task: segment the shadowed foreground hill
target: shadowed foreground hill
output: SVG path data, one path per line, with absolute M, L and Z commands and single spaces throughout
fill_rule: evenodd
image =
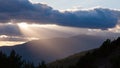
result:
M 80 35 L 78 36 L 76 36 L 68 38 L 59 38 L 39 40 L 32 41 L 22 44 L 14 46 L 12 46 L 0 47 L 0 51 L 1 50 L 6 53 L 7 53 L 8 55 L 13 48 L 16 52 L 17 53 L 23 57 L 23 59 L 27 60 L 32 61 L 35 63 L 39 63 L 42 59 L 43 60 L 47 62 L 55 61 L 56 59 L 60 59 L 66 57 L 75 53 L 77 53 L 81 51 L 84 51 L 90 49 L 99 47 L 99 45 L 103 42 L 104 38 L 100 37 L 92 36 L 85 35 L 87 36 Z
M 94 49 L 86 51 L 85 51 L 78 53 L 72 55 L 62 59 L 58 60 L 55 61 L 47 64 L 48 68 L 68 68 L 72 65 L 73 66 L 75 66 L 78 61 L 80 58 L 81 57 L 85 55 L 86 55 L 86 53 L 94 51 Z
M 48 65 L 49 68 L 120 68 L 120 38 L 117 39 L 112 41 L 108 39 L 104 42 L 100 48 L 88 51 L 87 51 L 73 55 L 67 58 L 53 62 L 49 64 Z M 78 61 L 75 61 L 76 60 Z

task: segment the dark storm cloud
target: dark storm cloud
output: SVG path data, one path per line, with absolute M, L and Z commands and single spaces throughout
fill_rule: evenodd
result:
M 59 10 L 53 10 L 53 8 L 48 6 L 44 4 L 33 4 L 31 3 L 27 0 L 0 0 L 0 22 L 3 23 L 10 22 L 12 20 L 15 22 L 27 22 L 45 24 L 56 24 L 66 26 L 78 27 L 91 28 L 97 28 L 104 29 L 111 28 L 115 26 L 116 26 L 118 20 L 116 16 L 116 13 L 112 10 L 108 9 L 98 8 L 91 10 L 81 10 L 72 12 L 68 11 L 64 12 L 63 13 L 58 11 Z
M 6 24 L 2 25 L 1 23 L 0 28 L 0 35 L 8 35 L 21 36 L 22 35 L 18 26 L 13 24 Z

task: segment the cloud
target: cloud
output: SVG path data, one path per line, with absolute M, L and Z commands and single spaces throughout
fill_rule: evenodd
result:
M 117 11 L 117 10 L 113 10 L 104 8 L 95 8 L 91 10 L 85 10 L 69 11 L 61 12 L 58 10 L 53 10 L 53 8 L 45 4 L 37 3 L 39 4 L 33 4 L 27 0 L 10 0 L 6 1 L 4 0 L 0 0 L 0 22 L 3 23 L 10 22 L 11 20 L 15 22 L 25 22 L 32 23 L 49 24 L 55 24 L 64 26 L 79 27 L 88 28 L 92 28 L 105 29 L 115 27 L 118 22 L 118 17 L 116 15 L 119 14 L 120 14 L 119 10 L 117 13 L 117 14 L 116 13 L 115 11 Z
M 80 28 L 76 28 L 63 26 L 53 25 L 55 26 L 51 25 L 46 26 L 42 25 L 36 25 L 38 26 L 34 25 L 32 27 L 31 23 L 30 26 L 28 23 L 27 30 L 25 29 L 27 28 L 22 29 L 26 31 L 21 31 L 19 26 L 16 24 L 0 24 L 0 41 L 10 41 L 8 42 L 12 41 L 10 42 L 19 41 L 17 42 L 21 41 L 25 41 L 25 42 L 27 41 L 41 39 L 45 39 L 56 38 L 60 37 L 60 38 L 64 37 L 65 38 L 78 35 L 82 35 L 81 38 L 84 34 L 86 38 L 86 35 L 100 37 L 100 38 L 102 37 L 106 39 L 109 38 L 113 39 L 119 37 L 120 35 L 120 26 L 116 26 L 115 28 L 111 28 L 107 30 L 95 29 L 90 29 Z
M 21 34 L 19 27 L 15 24 L 0 24 L 0 35 L 11 35 L 18 36 L 22 36 L 22 32 Z

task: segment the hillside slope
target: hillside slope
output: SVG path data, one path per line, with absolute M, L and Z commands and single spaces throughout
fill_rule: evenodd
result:
M 72 64 L 72 66 L 76 65 L 80 58 L 81 57 L 85 55 L 89 52 L 91 52 L 95 50 L 96 49 L 92 49 L 90 50 L 85 51 L 78 53 L 74 54 L 62 59 L 57 60 L 53 62 L 47 64 L 48 68 L 58 68 L 56 67 L 61 68 L 69 68 L 69 66 L 71 66 Z
M 76 54 L 68 57 L 64 59 L 53 62 L 48 64 L 48 68 L 120 68 L 120 38 L 117 39 L 112 41 L 108 39 L 102 44 L 103 45 L 99 47 L 99 48 L 83 52 L 79 53 Z

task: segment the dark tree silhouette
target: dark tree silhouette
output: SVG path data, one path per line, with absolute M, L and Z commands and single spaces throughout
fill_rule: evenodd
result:
M 0 52 L 0 68 L 7 68 L 6 64 L 8 63 L 6 54 L 4 54 L 1 50 Z
M 44 61 L 43 61 L 40 63 L 39 64 L 38 68 L 47 68 L 47 67 Z
M 9 62 L 9 66 L 8 64 L 9 68 L 21 68 L 23 64 L 23 62 L 21 58 L 23 58 L 17 54 L 16 53 L 14 50 L 12 50 L 9 57 L 8 58 Z
M 44 61 L 41 62 L 40 65 L 35 67 L 35 65 L 34 64 L 30 62 L 26 62 L 26 61 L 21 59 L 23 58 L 14 51 L 16 50 L 12 50 L 9 56 L 8 56 L 4 53 L 1 51 L 0 52 L 0 68 L 47 68 L 47 67 Z
M 23 66 L 23 68 L 35 68 L 34 64 L 29 62 L 25 62 Z
M 88 53 L 79 59 L 78 63 L 76 64 L 76 68 L 98 68 L 99 67 L 99 63 L 95 63 L 98 62 L 100 61 L 101 63 L 101 58 L 104 64 L 104 61 L 103 59 L 107 59 L 107 63 L 105 63 L 103 66 L 105 66 L 102 68 L 120 68 L 120 53 L 119 55 L 120 51 L 120 37 L 117 39 L 112 41 L 108 39 L 104 42 L 103 43 L 101 47 L 95 50 L 91 53 Z M 109 65 L 110 63 L 112 67 L 108 67 L 111 66 L 106 64 L 109 63 Z

